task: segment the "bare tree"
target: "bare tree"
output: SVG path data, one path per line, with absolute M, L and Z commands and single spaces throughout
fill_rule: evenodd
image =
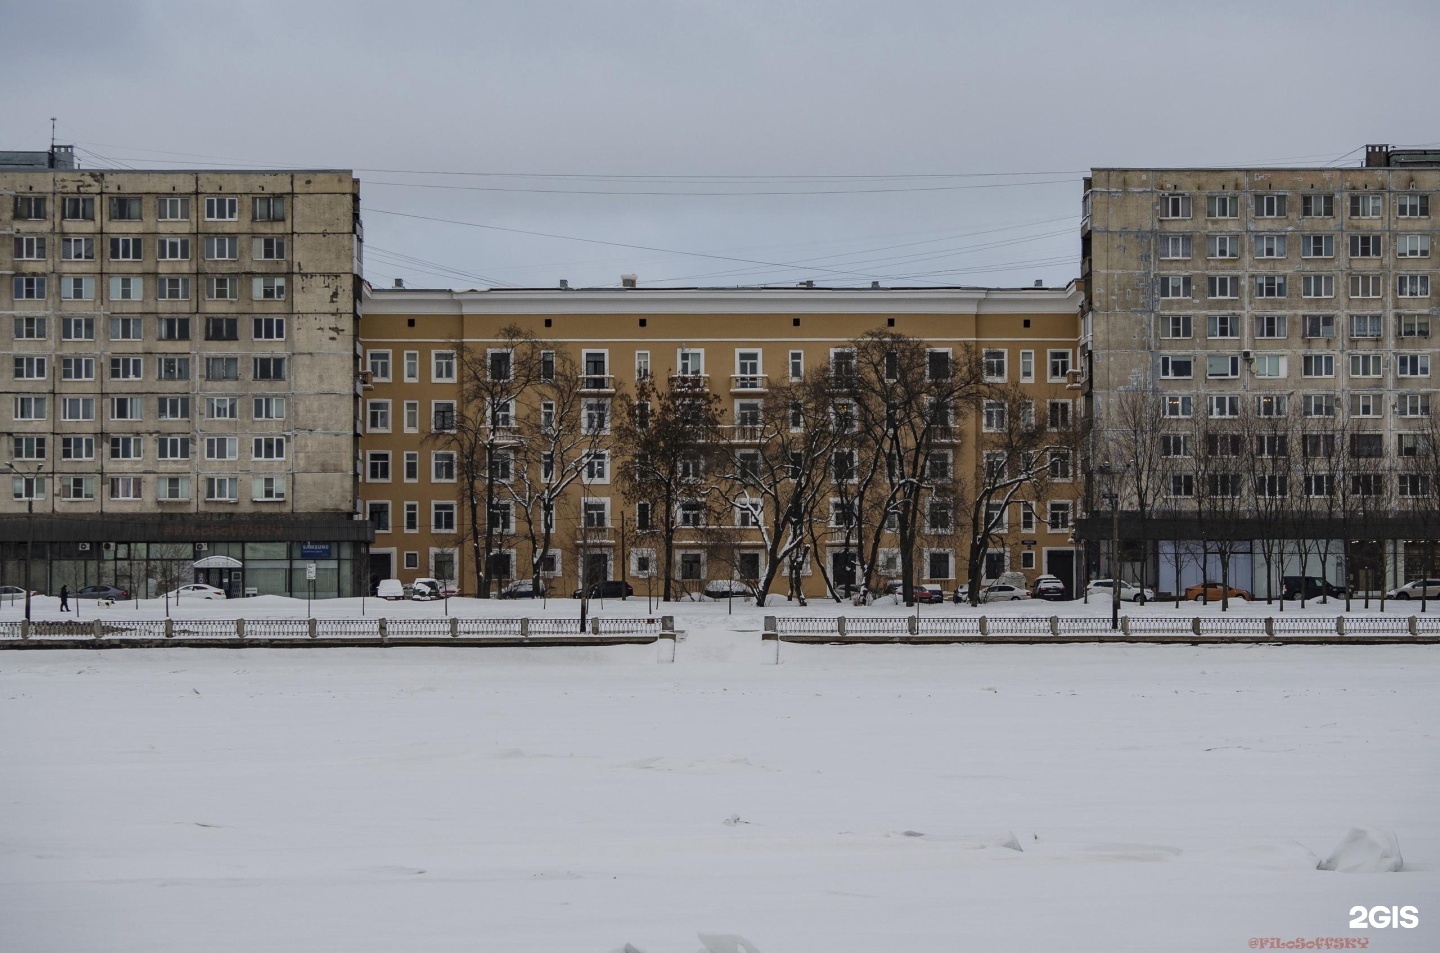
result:
M 1121 505 L 1135 510 L 1140 539 L 1149 542 L 1149 530 L 1157 509 L 1168 499 L 1176 447 L 1164 426 L 1163 410 L 1164 398 L 1157 384 L 1147 373 L 1142 380 L 1116 394 L 1106 409 L 1106 420 L 1094 430 L 1108 442 L 1108 449 L 1114 457 L 1127 463 Z M 1138 586 L 1143 590 L 1149 582 L 1148 571 L 1152 557 L 1158 563 L 1158 545 L 1144 557 Z
M 1293 489 L 1291 451 L 1296 421 L 1291 414 L 1287 395 L 1261 395 L 1253 409 L 1246 407 L 1240 422 L 1243 466 L 1252 496 L 1256 530 L 1260 541 L 1265 570 L 1267 604 L 1273 600 L 1276 587 L 1283 580 L 1286 541 L 1291 527 Z M 1285 608 L 1282 592 L 1281 611 Z
M 1409 528 L 1409 540 L 1420 540 L 1422 567 L 1416 578 L 1434 577 L 1438 541 L 1440 537 L 1440 419 L 1426 401 L 1420 426 L 1398 435 L 1396 478 L 1398 495 L 1396 511 Z M 1398 578 L 1401 584 L 1407 581 L 1412 558 L 1407 541 L 1405 564 L 1401 566 Z M 1421 613 L 1428 611 L 1428 587 L 1421 587 Z
M 1195 510 L 1207 569 L 1210 554 L 1215 554 L 1218 563 L 1222 596 L 1222 611 L 1228 611 L 1230 570 L 1234 555 L 1248 538 L 1241 535 L 1243 519 L 1250 509 L 1251 501 L 1243 471 L 1243 456 L 1246 435 L 1239 419 L 1237 395 L 1234 415 L 1197 414 L 1195 418 L 1194 458 L 1196 463 Z

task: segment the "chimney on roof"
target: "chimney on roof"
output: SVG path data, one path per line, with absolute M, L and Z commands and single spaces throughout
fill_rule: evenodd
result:
M 559 288 L 562 290 L 569 290 L 568 280 L 563 278 L 559 280 Z
M 1372 144 L 1366 146 L 1365 167 L 1385 167 L 1390 164 L 1389 160 L 1390 150 L 1388 144 Z
M 393 286 L 396 289 L 402 289 L 405 287 L 404 280 L 401 278 L 395 278 Z
M 633 289 L 638 287 L 638 276 L 634 274 L 621 274 L 621 284 L 622 288 Z
M 1042 279 L 1038 279 L 1034 281 L 1034 288 L 1043 288 L 1044 284 Z
M 872 282 L 871 289 L 880 289 L 880 282 L 877 280 Z

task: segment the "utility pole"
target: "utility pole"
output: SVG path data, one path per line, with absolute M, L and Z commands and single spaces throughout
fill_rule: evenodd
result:
M 25 584 L 24 618 L 28 623 L 31 619 L 31 601 L 34 529 L 34 520 L 33 507 L 35 495 L 39 491 L 41 475 L 44 467 L 42 463 L 37 465 L 35 473 L 31 476 L 27 495 L 27 528 Z M 11 461 L 8 466 L 24 480 L 26 476 Z

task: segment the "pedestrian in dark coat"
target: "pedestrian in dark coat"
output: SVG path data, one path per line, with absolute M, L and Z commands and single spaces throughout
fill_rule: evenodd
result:
M 68 600 L 69 594 L 68 585 L 62 585 L 60 593 L 60 611 L 69 611 Z

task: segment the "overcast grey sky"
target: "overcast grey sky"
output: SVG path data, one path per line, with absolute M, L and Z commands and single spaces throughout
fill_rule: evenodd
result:
M 368 279 L 431 287 L 612 285 L 631 272 L 645 285 L 792 283 L 811 278 L 819 284 L 1060 284 L 1076 276 L 1081 177 L 1090 166 L 1357 163 L 1365 142 L 1440 143 L 1433 53 L 1440 3 L 1415 2 L 986 2 L 809 0 L 647 0 L 475 2 L 16 2 L 1 0 L 8 149 L 44 149 L 57 116 L 59 141 L 79 145 L 84 167 L 353 167 L 362 180 Z

